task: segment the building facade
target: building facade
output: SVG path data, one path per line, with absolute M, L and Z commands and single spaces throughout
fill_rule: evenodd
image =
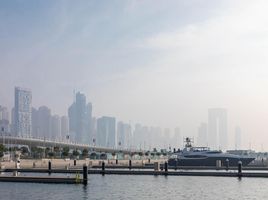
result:
M 52 141 L 56 140 L 60 140 L 61 138 L 61 120 L 60 116 L 56 115 L 53 115 L 51 118 L 51 123 L 50 134 L 50 138 Z
M 69 134 L 69 118 L 66 116 L 62 116 L 61 119 L 61 139 L 64 141 L 68 140 Z
M 222 108 L 213 108 L 208 110 L 208 144 L 210 148 L 215 149 L 221 149 L 225 150 L 228 148 L 228 144 L 227 125 L 227 110 Z
M 69 124 L 69 129 L 71 137 L 72 140 L 79 143 L 89 144 L 90 142 L 91 129 L 92 113 L 92 104 L 90 103 L 86 104 L 86 96 L 79 92 L 77 94 L 76 92 L 75 102 L 70 106 L 68 110 Z
M 31 137 L 32 135 L 32 118 L 31 114 L 32 110 L 32 94 L 30 90 L 18 87 L 15 87 L 15 100 L 14 119 L 15 117 L 14 129 L 16 136 L 23 137 Z
M 97 139 L 96 141 L 97 145 L 105 147 L 109 147 L 113 148 L 116 147 L 116 119 L 113 117 L 109 117 L 105 116 L 100 118 L 97 120 Z
M 131 133 L 131 128 L 130 124 L 125 123 L 121 121 L 117 123 L 117 147 L 120 148 L 128 148 L 130 147 Z
M 197 144 L 200 146 L 204 146 L 205 148 L 208 144 L 207 135 L 207 123 L 201 123 L 199 127 L 198 126 L 198 131 Z

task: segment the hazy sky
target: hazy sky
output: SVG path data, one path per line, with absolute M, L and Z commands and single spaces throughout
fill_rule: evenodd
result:
M 153 0 L 123 1 L 82 1 L 28 0 L 8 1 L 0 0 L 0 104 L 11 108 L 14 103 L 14 86 L 30 88 L 33 94 L 33 103 L 35 107 L 46 105 L 51 108 L 53 113 L 67 114 L 67 108 L 73 102 L 73 89 L 83 92 L 93 104 L 93 114 L 97 116 L 106 115 L 115 116 L 120 120 L 173 128 L 180 125 L 183 135 L 196 135 L 198 123 L 207 121 L 207 108 L 220 107 L 228 109 L 229 135 L 230 143 L 234 138 L 234 127 L 241 126 L 243 147 L 252 147 L 260 150 L 262 145 L 268 151 L 268 1 L 227 0 L 223 1 L 217 0 L 175 0 L 159 1 Z

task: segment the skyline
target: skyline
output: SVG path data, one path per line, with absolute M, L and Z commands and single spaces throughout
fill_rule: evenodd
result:
M 200 132 L 200 125 L 198 128 L 196 133 L 185 135 L 178 126 L 174 128 L 166 127 L 153 126 L 137 123 L 131 124 L 130 122 L 126 123 L 111 116 L 106 116 L 98 117 L 92 116 L 92 103 L 87 101 L 85 95 L 79 91 L 74 94 L 73 102 L 68 108 L 68 116 L 63 116 L 53 113 L 51 115 L 51 110 L 45 105 L 39 106 L 39 108 L 31 107 L 32 104 L 32 90 L 16 86 L 15 89 L 15 107 L 9 110 L 7 107 L 3 107 L 3 113 L 0 112 L 0 116 L 5 115 L 4 119 L 7 119 L 10 124 L 9 133 L 13 134 L 15 133 L 20 135 L 16 123 L 25 123 L 32 127 L 29 130 L 28 136 L 33 137 L 47 137 L 50 139 L 55 139 L 66 140 L 67 135 L 73 141 L 80 143 L 91 143 L 97 139 L 97 143 L 102 146 L 117 145 L 122 138 L 122 142 L 132 145 L 141 147 L 143 143 L 148 145 L 151 149 L 152 144 L 165 148 L 176 147 L 179 143 L 178 147 L 182 147 L 183 139 L 190 136 L 197 139 L 195 145 L 208 146 L 214 149 L 232 149 L 234 146 L 226 143 L 228 136 L 227 110 L 223 108 L 212 108 L 208 109 L 208 119 L 207 123 L 200 122 L 202 126 L 208 124 L 209 129 L 205 128 L 205 131 Z M 29 124 L 24 121 L 19 122 L 20 117 L 16 111 L 19 104 L 21 111 L 25 112 L 26 115 L 30 114 L 32 116 Z M 61 123 L 61 119 L 65 118 L 67 117 L 69 127 L 64 127 Z M 61 126 L 65 129 L 67 128 L 69 132 L 61 133 Z M 235 135 L 235 149 L 237 148 L 237 135 Z M 131 137 L 128 141 L 123 139 L 124 137 L 128 138 L 129 133 Z M 239 143 L 241 143 L 241 130 L 240 130 Z M 121 129 L 120 124 L 128 127 Z M 11 113 L 14 108 L 14 117 Z M 234 129 L 236 134 L 238 126 Z M 32 109 L 29 112 L 29 105 Z M 160 142 L 159 138 L 164 140 Z M 95 121 L 95 126 L 92 122 Z M 123 131 L 120 134 L 120 129 Z M 38 118 L 42 119 L 40 122 Z
M 264 1 L 211 1 L 171 1 L 167 4 L 157 1 L 118 1 L 114 2 L 80 1 L 73 3 L 69 1 L 26 1 L 0 1 L 0 61 L 1 76 L 0 83 L 0 104 L 12 108 L 14 104 L 13 89 L 17 85 L 31 89 L 35 97 L 32 103 L 34 107 L 46 105 L 59 115 L 67 115 L 67 107 L 73 102 L 73 90 L 82 91 L 94 105 L 93 115 L 98 117 L 103 116 L 116 116 L 120 121 L 135 122 L 151 126 L 170 127 L 178 127 L 187 135 L 195 135 L 200 122 L 207 122 L 207 108 L 226 108 L 228 112 L 228 133 L 229 143 L 234 143 L 236 125 L 242 128 L 242 147 L 248 147 L 251 141 L 252 148 L 268 150 L 268 129 L 267 125 L 268 110 L 267 53 L 268 41 L 266 23 L 268 19 L 268 3 Z

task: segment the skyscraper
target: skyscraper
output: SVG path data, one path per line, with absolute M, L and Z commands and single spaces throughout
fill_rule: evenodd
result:
M 61 119 L 61 139 L 63 140 L 67 139 L 67 135 L 69 135 L 69 118 L 66 116 L 62 116 Z
M 200 146 L 206 146 L 208 145 L 207 136 L 207 123 L 201 123 L 199 127 L 198 126 L 198 131 L 197 144 Z
M 75 142 L 89 144 L 90 142 L 90 132 L 91 128 L 90 126 L 92 118 L 92 107 L 91 103 L 87 104 L 86 103 L 86 96 L 79 92 L 76 95 L 75 102 L 70 106 L 68 110 L 69 122 L 69 127 L 71 135 L 71 137 Z
M 87 125 L 86 129 L 87 135 L 88 135 L 86 139 L 87 143 L 88 144 L 92 144 L 93 142 L 93 128 L 92 113 L 92 103 L 89 102 L 86 107 L 86 127 Z
M 142 129 L 142 125 L 138 123 L 136 125 L 135 123 L 135 128 L 133 132 L 133 144 L 135 148 L 141 148 L 144 140 L 143 138 Z
M 10 121 L 9 114 L 7 107 L 1 106 L 0 104 L 0 120 L 6 120 Z
M 61 118 L 57 115 L 53 115 L 51 118 L 51 122 L 50 137 L 51 135 L 50 139 L 54 141 L 54 140 L 59 139 L 61 139 Z
M 101 146 L 110 147 L 115 147 L 116 143 L 116 137 L 115 132 L 116 134 L 116 126 L 115 128 L 116 119 L 113 117 L 109 117 L 106 116 L 102 117 L 97 120 L 97 142 L 96 140 L 97 145 Z
M 32 119 L 31 115 L 32 103 L 32 95 L 30 90 L 21 88 L 19 87 L 15 87 L 15 108 L 14 112 L 15 122 L 15 132 L 17 136 L 24 137 L 30 137 L 32 134 Z
M 37 138 L 38 138 L 38 133 L 39 129 L 38 122 L 39 121 L 38 118 L 38 110 L 36 108 L 32 107 L 32 117 L 31 115 L 32 119 L 32 137 Z
M 119 147 L 125 148 L 129 147 L 130 143 L 131 131 L 131 126 L 129 124 L 122 122 L 118 122 L 117 125 L 117 140 L 118 144 L 117 144 L 119 148 L 121 148 Z
M 9 113 L 7 108 L 2 106 L 0 106 L 0 133 L 2 134 L 6 134 L 10 132 L 10 125 L 9 121 L 10 121 L 9 117 Z
M 38 110 L 38 122 L 37 137 L 49 139 L 51 139 L 50 131 L 51 127 L 51 110 L 49 108 L 45 106 L 40 106 Z
M 37 109 L 33 108 L 32 109 L 32 136 L 35 138 L 50 139 L 52 138 L 51 131 L 51 112 L 49 108 L 45 106 L 42 106 Z
M 227 149 L 228 145 L 227 126 L 227 110 L 222 108 L 214 108 L 208 110 L 208 145 L 213 149 L 219 149 L 217 148 L 223 149 Z

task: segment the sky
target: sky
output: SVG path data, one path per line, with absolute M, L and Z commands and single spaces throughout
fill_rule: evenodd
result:
M 68 106 L 72 103 L 74 91 L 81 91 L 93 105 L 93 114 L 98 117 L 106 115 L 128 122 L 173 129 L 179 126 L 183 135 L 196 136 L 199 123 L 207 121 L 208 108 L 226 108 L 228 112 L 228 134 L 230 146 L 234 145 L 234 128 L 240 126 L 242 133 L 242 147 L 246 148 L 251 147 L 257 150 L 268 150 L 268 2 L 264 0 L 249 1 L 245 0 L 169 0 L 165 1 L 151 0 L 106 0 L 100 1 L 42 0 L 0 0 L 0 104 L 12 108 L 14 104 L 14 87 L 18 86 L 32 89 L 34 107 L 47 105 L 54 114 L 67 115 Z

